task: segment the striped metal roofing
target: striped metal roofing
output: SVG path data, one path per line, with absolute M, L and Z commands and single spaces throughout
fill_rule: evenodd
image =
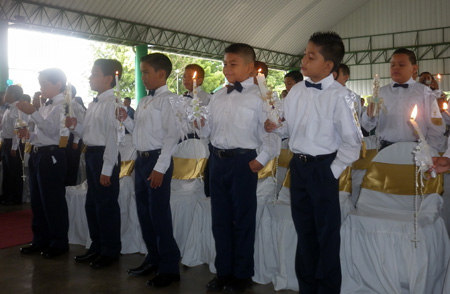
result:
M 273 51 L 297 55 L 302 53 L 309 37 L 313 32 L 323 30 L 332 30 L 335 25 L 353 11 L 369 0 L 227 0 L 223 1 L 213 0 L 85 0 L 34 0 L 33 2 L 66 9 L 143 24 L 147 25 L 229 42 L 244 42 L 256 47 Z

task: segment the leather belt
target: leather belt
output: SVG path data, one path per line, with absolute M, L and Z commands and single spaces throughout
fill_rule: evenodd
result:
M 308 162 L 317 162 L 331 158 L 336 156 L 336 152 L 328 154 L 314 156 L 306 154 L 298 153 L 294 153 L 294 157 L 299 159 L 300 161 L 305 163 Z
M 86 152 L 103 152 L 105 150 L 105 146 L 87 146 L 86 148 Z
M 33 149 L 32 149 L 34 153 L 48 152 L 53 151 L 60 149 L 61 148 L 57 145 L 50 145 L 46 146 L 33 146 Z
M 161 153 L 161 149 L 154 149 L 156 150 L 146 151 L 137 151 L 137 155 L 142 158 L 143 157 L 149 157 L 157 155 L 160 155 Z
M 256 150 L 254 149 L 246 149 L 242 148 L 228 149 L 221 149 L 214 147 L 212 147 L 213 153 L 219 157 L 220 158 L 227 158 L 232 157 L 250 152 Z

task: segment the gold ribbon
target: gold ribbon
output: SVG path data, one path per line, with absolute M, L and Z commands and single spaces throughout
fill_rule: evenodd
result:
M 133 160 L 130 160 L 126 161 L 121 161 L 120 171 L 119 176 L 119 178 L 122 178 L 126 176 L 131 176 L 132 173 L 134 169 L 135 161 Z
M 399 195 L 416 195 L 415 182 L 415 166 L 411 164 L 407 165 L 392 164 L 388 163 L 372 162 L 363 180 L 361 187 L 364 188 L 384 193 Z M 441 194 L 443 191 L 443 177 L 441 173 L 435 179 L 423 180 L 425 185 L 423 194 L 427 194 L 436 193 Z
M 206 158 L 195 159 L 189 158 L 185 158 L 173 157 L 174 165 L 173 173 L 172 178 L 174 179 L 185 180 L 194 179 L 198 178 L 202 176 L 207 162 Z
M 258 173 L 258 179 L 262 179 L 275 175 L 276 164 L 275 166 L 275 164 L 276 158 L 274 158 L 265 165 Z
M 352 176 L 351 172 L 352 168 L 349 166 L 347 166 L 347 167 L 342 173 L 339 178 L 339 191 L 342 191 L 350 193 L 352 192 Z
M 289 167 L 289 163 L 293 156 L 293 153 L 288 149 L 282 149 L 281 148 L 279 157 L 278 162 L 279 167 L 287 168 Z
M 24 153 L 26 153 L 30 154 L 32 150 L 32 144 L 31 146 L 30 142 L 26 142 L 25 145 L 24 149 Z
M 289 188 L 290 188 L 291 177 L 290 174 L 290 169 L 288 169 L 284 180 L 283 182 L 283 186 Z
M 352 168 L 353 169 L 357 170 L 361 170 L 368 169 L 373 159 L 377 154 L 378 151 L 375 149 L 368 149 L 370 150 L 366 150 L 366 153 L 364 158 L 362 152 L 362 151 L 359 159 L 353 163 Z
M 59 147 L 61 148 L 65 148 L 67 146 L 69 138 L 68 136 L 61 136 L 59 142 Z

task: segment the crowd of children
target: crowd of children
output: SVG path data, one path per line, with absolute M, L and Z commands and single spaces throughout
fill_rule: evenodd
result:
M 290 189 L 292 217 L 298 236 L 295 260 L 295 269 L 301 293 L 339 293 L 341 284 L 340 251 L 340 214 L 338 183 L 341 172 L 359 158 L 362 139 L 360 120 L 364 132 L 375 131 L 381 149 L 396 142 L 418 140 L 409 122 L 409 116 L 415 104 L 419 109 L 417 122 L 432 148 L 443 152 L 446 140 L 444 124 L 433 113 L 437 98 L 443 99 L 430 73 L 423 72 L 418 83 L 413 78 L 418 69 L 414 52 L 402 48 L 395 51 L 390 62 L 392 82 L 379 90 L 387 111 L 374 115 L 372 103 L 365 109 L 360 102 L 360 97 L 345 87 L 350 75 L 349 67 L 341 63 L 345 50 L 341 37 L 334 32 L 317 32 L 309 39 L 300 65 L 301 71 L 291 71 L 284 76 L 286 88 L 278 122 L 269 118 L 256 76 L 260 68 L 267 77 L 267 65 L 257 61 L 254 49 L 246 44 L 239 43 L 228 46 L 224 51 L 223 72 L 229 84 L 212 95 L 200 89 L 205 75 L 203 68 L 196 64 L 185 66 L 182 83 L 186 88 L 185 99 L 193 98 L 195 90 L 201 105 L 208 108 L 208 114 L 199 121 L 189 122 L 189 138 L 208 138 L 210 143 L 207 189 L 211 196 L 212 232 L 215 239 L 217 276 L 205 285 L 208 290 L 230 293 L 243 292 L 253 283 L 257 174 L 268 162 L 279 154 L 281 138 L 288 138 L 293 157 L 289 165 L 292 180 Z M 118 125 L 123 125 L 131 135 L 137 152 L 135 163 L 135 189 L 137 212 L 142 234 L 148 253 L 141 265 L 128 270 L 129 276 L 157 275 L 146 283 L 153 287 L 165 287 L 180 280 L 179 267 L 180 252 L 173 235 L 170 201 L 170 190 L 173 167 L 172 155 L 180 139 L 171 100 L 178 97 L 168 89 L 166 82 L 172 70 L 172 63 L 165 54 L 153 53 L 140 58 L 140 68 L 148 96 L 142 98 L 135 112 L 127 100 L 124 107 L 117 110 L 117 98 L 114 92 L 116 72 L 122 75 L 122 65 L 115 59 L 99 59 L 94 62 L 89 80 L 91 89 L 98 94 L 85 110 L 79 105 L 70 116 L 65 106 L 66 76 L 59 68 L 40 71 L 38 79 L 42 90 L 34 95 L 32 104 L 22 100 L 23 92 L 20 86 L 9 86 L 4 95 L 2 126 L 3 200 L 7 203 L 20 203 L 22 199 L 22 158 L 25 140 L 32 146 L 29 163 L 29 177 L 33 238 L 31 245 L 20 248 L 23 254 L 41 253 L 45 258 L 52 258 L 68 252 L 68 213 L 64 186 L 74 184 L 74 173 L 69 179 L 64 176 L 78 164 L 81 142 L 87 147 L 85 155 L 87 180 L 86 215 L 92 245 L 84 254 L 75 256 L 75 262 L 88 263 L 95 269 L 107 267 L 119 259 L 121 248 L 120 232 L 119 183 L 120 155 L 117 144 L 121 137 Z M 443 158 L 434 158 L 436 171 L 443 172 L 450 168 L 450 159 L 445 153 Z M 18 119 L 23 120 L 27 127 L 17 128 Z M 197 89 L 192 84 L 195 72 Z M 69 145 L 62 139 L 71 137 Z

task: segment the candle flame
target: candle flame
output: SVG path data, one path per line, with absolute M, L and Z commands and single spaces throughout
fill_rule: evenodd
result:
M 439 74 L 437 74 L 437 79 L 440 80 L 441 80 L 441 75 Z
M 415 120 L 417 113 L 417 104 L 416 104 L 413 109 L 412 113 L 411 114 L 411 119 Z
M 258 73 L 261 73 L 262 71 L 262 69 L 260 67 L 258 70 Z
M 196 77 L 197 72 L 195 70 L 193 77 L 194 80 Z
M 448 104 L 449 103 L 445 102 L 443 104 L 443 109 L 446 110 L 448 109 Z
M 116 73 L 114 73 L 118 76 L 119 75 L 119 71 L 116 71 Z

